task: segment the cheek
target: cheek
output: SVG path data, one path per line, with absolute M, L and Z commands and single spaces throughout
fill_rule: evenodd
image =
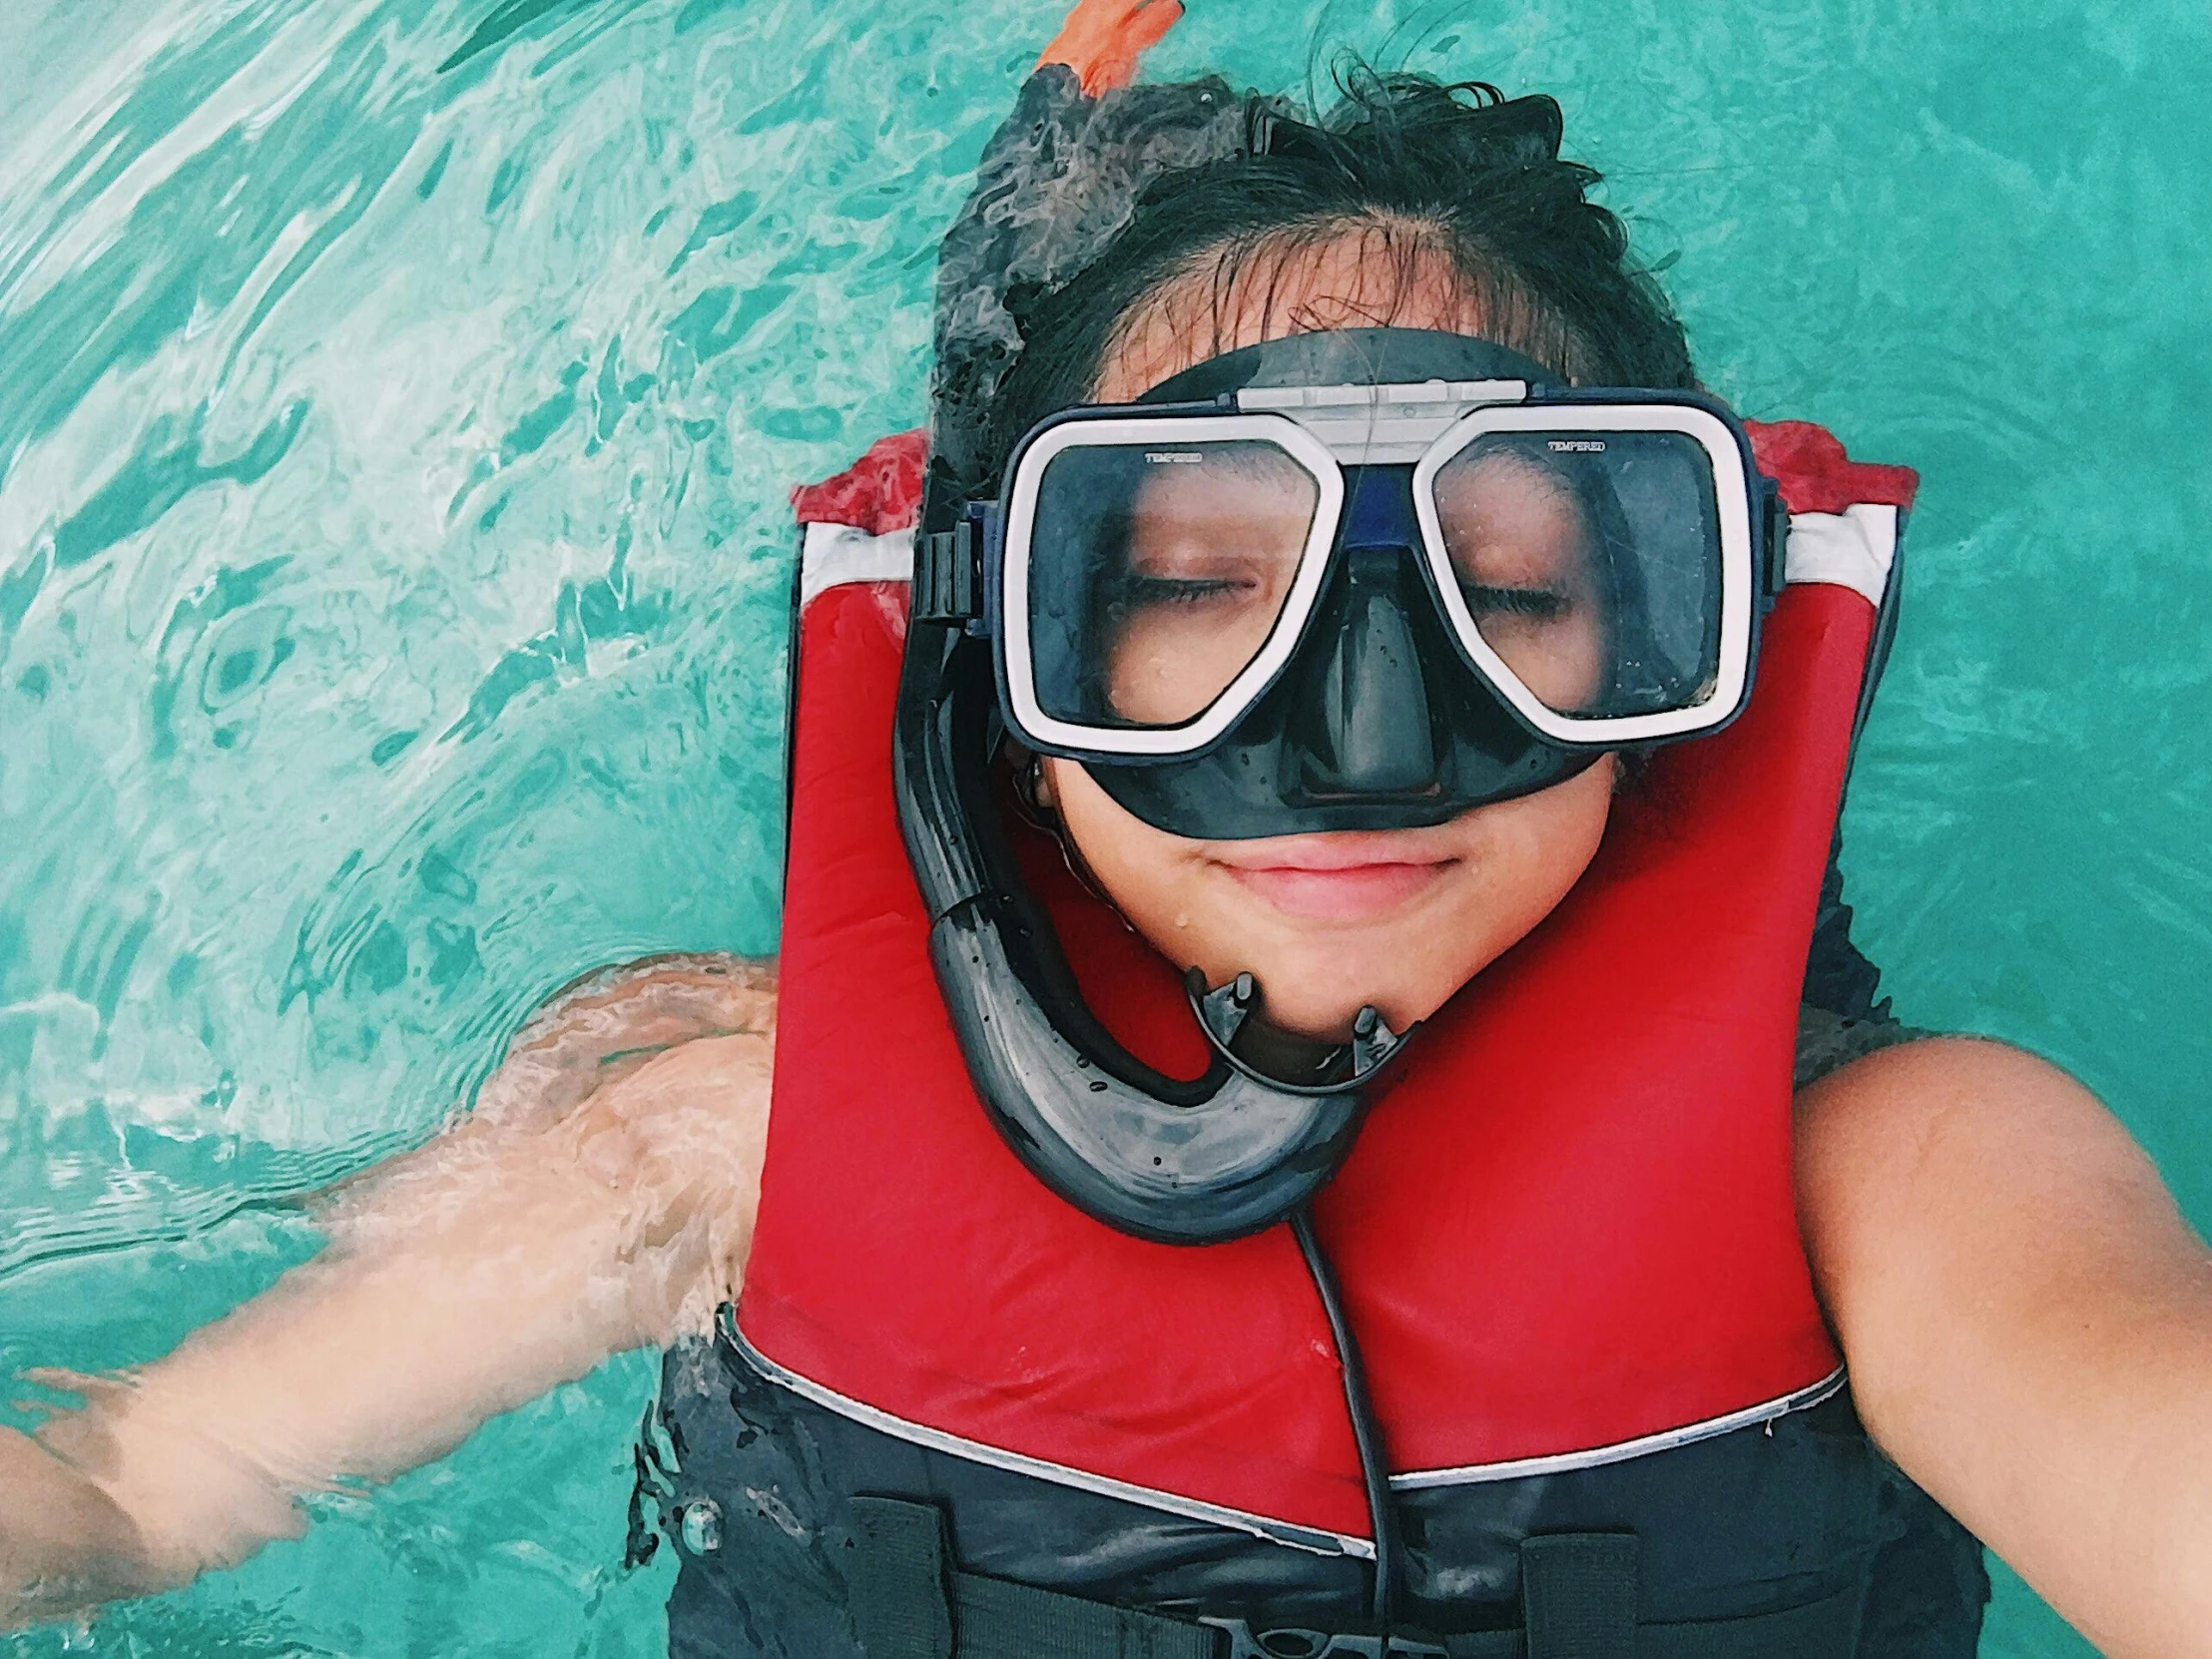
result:
M 1530 796 L 1474 810 L 1461 821 L 1477 843 L 1467 865 L 1481 886 L 1480 900 L 1492 912 L 1505 936 L 1492 940 L 1491 956 L 1502 952 L 1550 913 L 1585 872 L 1602 839 L 1617 779 L 1617 759 L 1609 755 L 1576 777 Z
M 1607 631 L 1601 619 L 1594 592 L 1585 585 L 1574 590 L 1573 607 L 1565 617 L 1550 621 L 1505 619 L 1482 627 L 1483 638 L 1529 690 L 1548 707 L 1561 712 L 1595 711 L 1604 693 L 1608 664 Z
M 1277 610 L 1259 603 L 1154 608 L 1137 612 L 1114 631 L 1107 657 L 1109 699 L 1115 715 L 1140 726 L 1162 727 L 1184 724 L 1205 713 L 1264 646 Z
M 1158 944 L 1155 918 L 1165 914 L 1171 918 L 1189 891 L 1197 867 L 1196 844 L 1153 828 L 1121 808 L 1078 764 L 1048 757 L 1043 764 L 1048 804 L 1083 863 L 1125 915 Z
M 1162 955 L 1179 967 L 1200 966 L 1216 984 L 1243 969 L 1287 971 L 1312 978 L 1313 964 L 1295 956 L 1303 934 L 1315 932 L 1311 924 L 1292 922 L 1231 878 L 1205 855 L 1206 843 L 1175 836 L 1144 823 L 1119 806 L 1079 764 L 1048 758 L 1044 768 L 1052 806 L 1070 842 L 1093 878 L 1125 919 Z

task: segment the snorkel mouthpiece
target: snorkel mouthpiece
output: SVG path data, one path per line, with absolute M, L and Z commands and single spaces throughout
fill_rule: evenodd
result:
M 1209 989 L 1203 971 L 1194 967 L 1184 977 L 1189 1003 L 1215 1055 L 1242 1073 L 1284 1092 L 1318 1098 L 1367 1086 L 1389 1062 L 1420 1023 L 1416 1022 L 1401 1033 L 1392 1032 L 1373 1004 L 1363 1006 L 1353 1021 L 1349 1042 L 1337 1045 L 1298 1044 L 1305 1052 L 1297 1066 L 1304 1078 L 1283 1076 L 1280 1063 L 1262 1064 L 1249 1053 L 1251 1036 L 1262 1028 L 1257 1018 L 1263 1001 L 1256 977 L 1243 971 L 1219 987 Z

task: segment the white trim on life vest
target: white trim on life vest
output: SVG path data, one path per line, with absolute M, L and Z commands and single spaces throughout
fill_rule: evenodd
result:
M 1315 1553 L 1373 1559 L 1371 1540 L 1303 1526 L 1119 1480 L 996 1447 L 910 1421 L 840 1393 L 769 1359 L 750 1343 L 724 1309 L 720 1333 L 760 1376 L 836 1414 L 907 1442 L 1011 1472 L 1036 1477 L 1232 1529 Z M 1846 1368 L 1840 1366 L 1828 1376 L 1791 1393 L 1696 1423 L 1586 1450 L 1480 1464 L 1393 1473 L 1388 1478 L 1392 1490 L 1413 1490 L 1487 1483 L 1590 1469 L 1683 1447 L 1811 1408 L 1838 1394 L 1848 1382 Z
M 1388 1482 L 1394 1491 L 1485 1483 L 1588 1469 L 1677 1448 L 1771 1420 L 1821 1403 L 1841 1390 L 1848 1380 L 1844 1367 L 1840 1367 L 1821 1381 L 1783 1396 L 1700 1422 L 1582 1451 L 1531 1457 L 1489 1464 L 1469 1465 L 1391 1474 Z
M 1898 508 L 1885 504 L 1855 504 L 1841 514 L 1805 513 L 1791 515 L 1785 574 L 1789 582 L 1825 583 L 1849 587 L 1878 606 L 1887 588 L 1898 542 Z M 913 556 L 913 531 L 906 529 L 872 535 L 851 526 L 820 522 L 805 525 L 801 559 L 801 609 L 830 588 L 850 583 L 910 580 Z
M 801 556 L 801 610 L 805 610 L 821 593 L 832 587 L 851 583 L 910 580 L 913 560 L 913 530 L 905 529 L 872 535 L 851 526 L 818 522 L 805 525 Z
M 1843 514 L 1797 513 L 1791 516 L 1785 563 L 1788 583 L 1823 583 L 1849 587 L 1879 607 L 1887 590 L 1899 541 L 1899 509 L 1893 505 L 1863 503 L 1850 506 Z
M 1122 1481 L 999 1448 L 910 1421 L 846 1396 L 770 1360 L 746 1339 L 725 1307 L 720 1318 L 721 1335 L 747 1364 L 768 1381 L 841 1416 L 904 1441 L 1006 1471 L 1042 1479 L 1252 1535 L 1267 1541 L 1323 1555 L 1373 1560 L 1375 1547 L 1370 1539 L 1302 1526 Z

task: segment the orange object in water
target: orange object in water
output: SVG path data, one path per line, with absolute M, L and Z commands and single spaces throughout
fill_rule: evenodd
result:
M 1079 0 L 1058 34 L 1041 55 L 1037 67 L 1059 63 L 1076 71 L 1083 94 L 1094 97 L 1132 81 L 1141 54 L 1159 41 L 1183 14 L 1182 0 Z

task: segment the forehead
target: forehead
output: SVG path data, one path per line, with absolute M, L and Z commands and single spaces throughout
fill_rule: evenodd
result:
M 1223 353 L 1291 334 L 1347 327 L 1387 326 L 1480 333 L 1481 310 L 1465 279 L 1442 251 L 1411 227 L 1382 224 L 1347 228 L 1329 237 L 1224 252 L 1157 288 L 1130 314 L 1101 365 L 1093 395 L 1101 402 L 1127 402 L 1184 368 Z

